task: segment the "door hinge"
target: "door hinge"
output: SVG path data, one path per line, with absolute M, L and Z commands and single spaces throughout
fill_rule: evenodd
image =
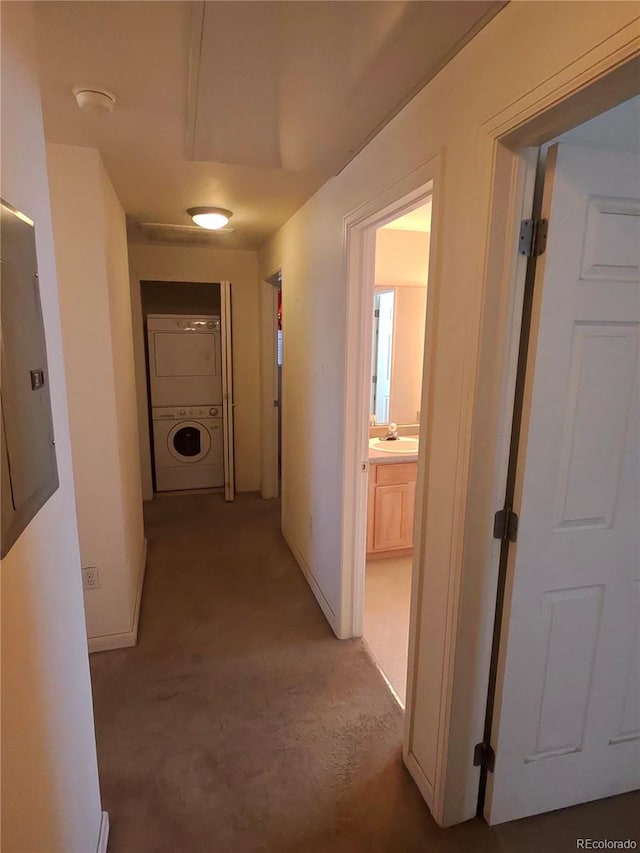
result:
M 521 222 L 519 237 L 519 253 L 530 258 L 537 257 L 543 254 L 546 249 L 548 226 L 548 220 L 543 218 L 538 219 L 526 219 Z
M 494 517 L 493 538 L 505 541 L 515 542 L 517 537 L 519 518 L 516 512 L 511 507 L 506 507 L 495 513 Z
M 490 772 L 494 772 L 495 762 L 495 752 L 489 743 L 485 742 L 481 742 L 476 744 L 474 748 L 473 761 L 473 765 L 485 768 Z
M 374 312 L 374 317 L 379 319 L 380 313 L 379 309 L 375 309 Z

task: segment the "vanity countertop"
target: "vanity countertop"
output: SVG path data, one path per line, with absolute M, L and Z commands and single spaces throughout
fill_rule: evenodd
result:
M 368 459 L 371 464 L 394 464 L 412 462 L 418 462 L 418 453 L 403 453 L 394 454 L 369 448 L 369 452 Z M 408 436 L 406 437 L 419 438 L 416 434 L 415 436 Z

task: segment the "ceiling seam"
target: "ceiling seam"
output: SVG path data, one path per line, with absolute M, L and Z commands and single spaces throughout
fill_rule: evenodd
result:
M 187 99 L 187 126 L 186 155 L 188 159 L 195 160 L 194 152 L 196 143 L 198 118 L 198 104 L 200 85 L 200 79 L 206 11 L 206 0 L 193 4 L 192 30 Z M 194 49 L 194 43 L 197 37 L 197 44 Z

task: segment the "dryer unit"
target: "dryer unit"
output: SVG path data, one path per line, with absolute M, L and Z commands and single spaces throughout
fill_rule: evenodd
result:
M 198 407 L 164 407 L 152 409 L 156 482 L 157 492 L 216 487 L 224 485 L 222 409 L 214 406 Z
M 147 329 L 151 407 L 173 406 L 218 405 L 222 403 L 221 341 L 220 316 L 158 315 L 153 314 L 147 316 Z

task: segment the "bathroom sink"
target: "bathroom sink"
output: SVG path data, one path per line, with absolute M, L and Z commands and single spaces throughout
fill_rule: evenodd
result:
M 417 454 L 419 447 L 419 439 L 410 437 L 400 437 L 395 440 L 385 441 L 378 438 L 373 438 L 369 440 L 369 445 L 371 449 L 384 452 L 396 454 Z

